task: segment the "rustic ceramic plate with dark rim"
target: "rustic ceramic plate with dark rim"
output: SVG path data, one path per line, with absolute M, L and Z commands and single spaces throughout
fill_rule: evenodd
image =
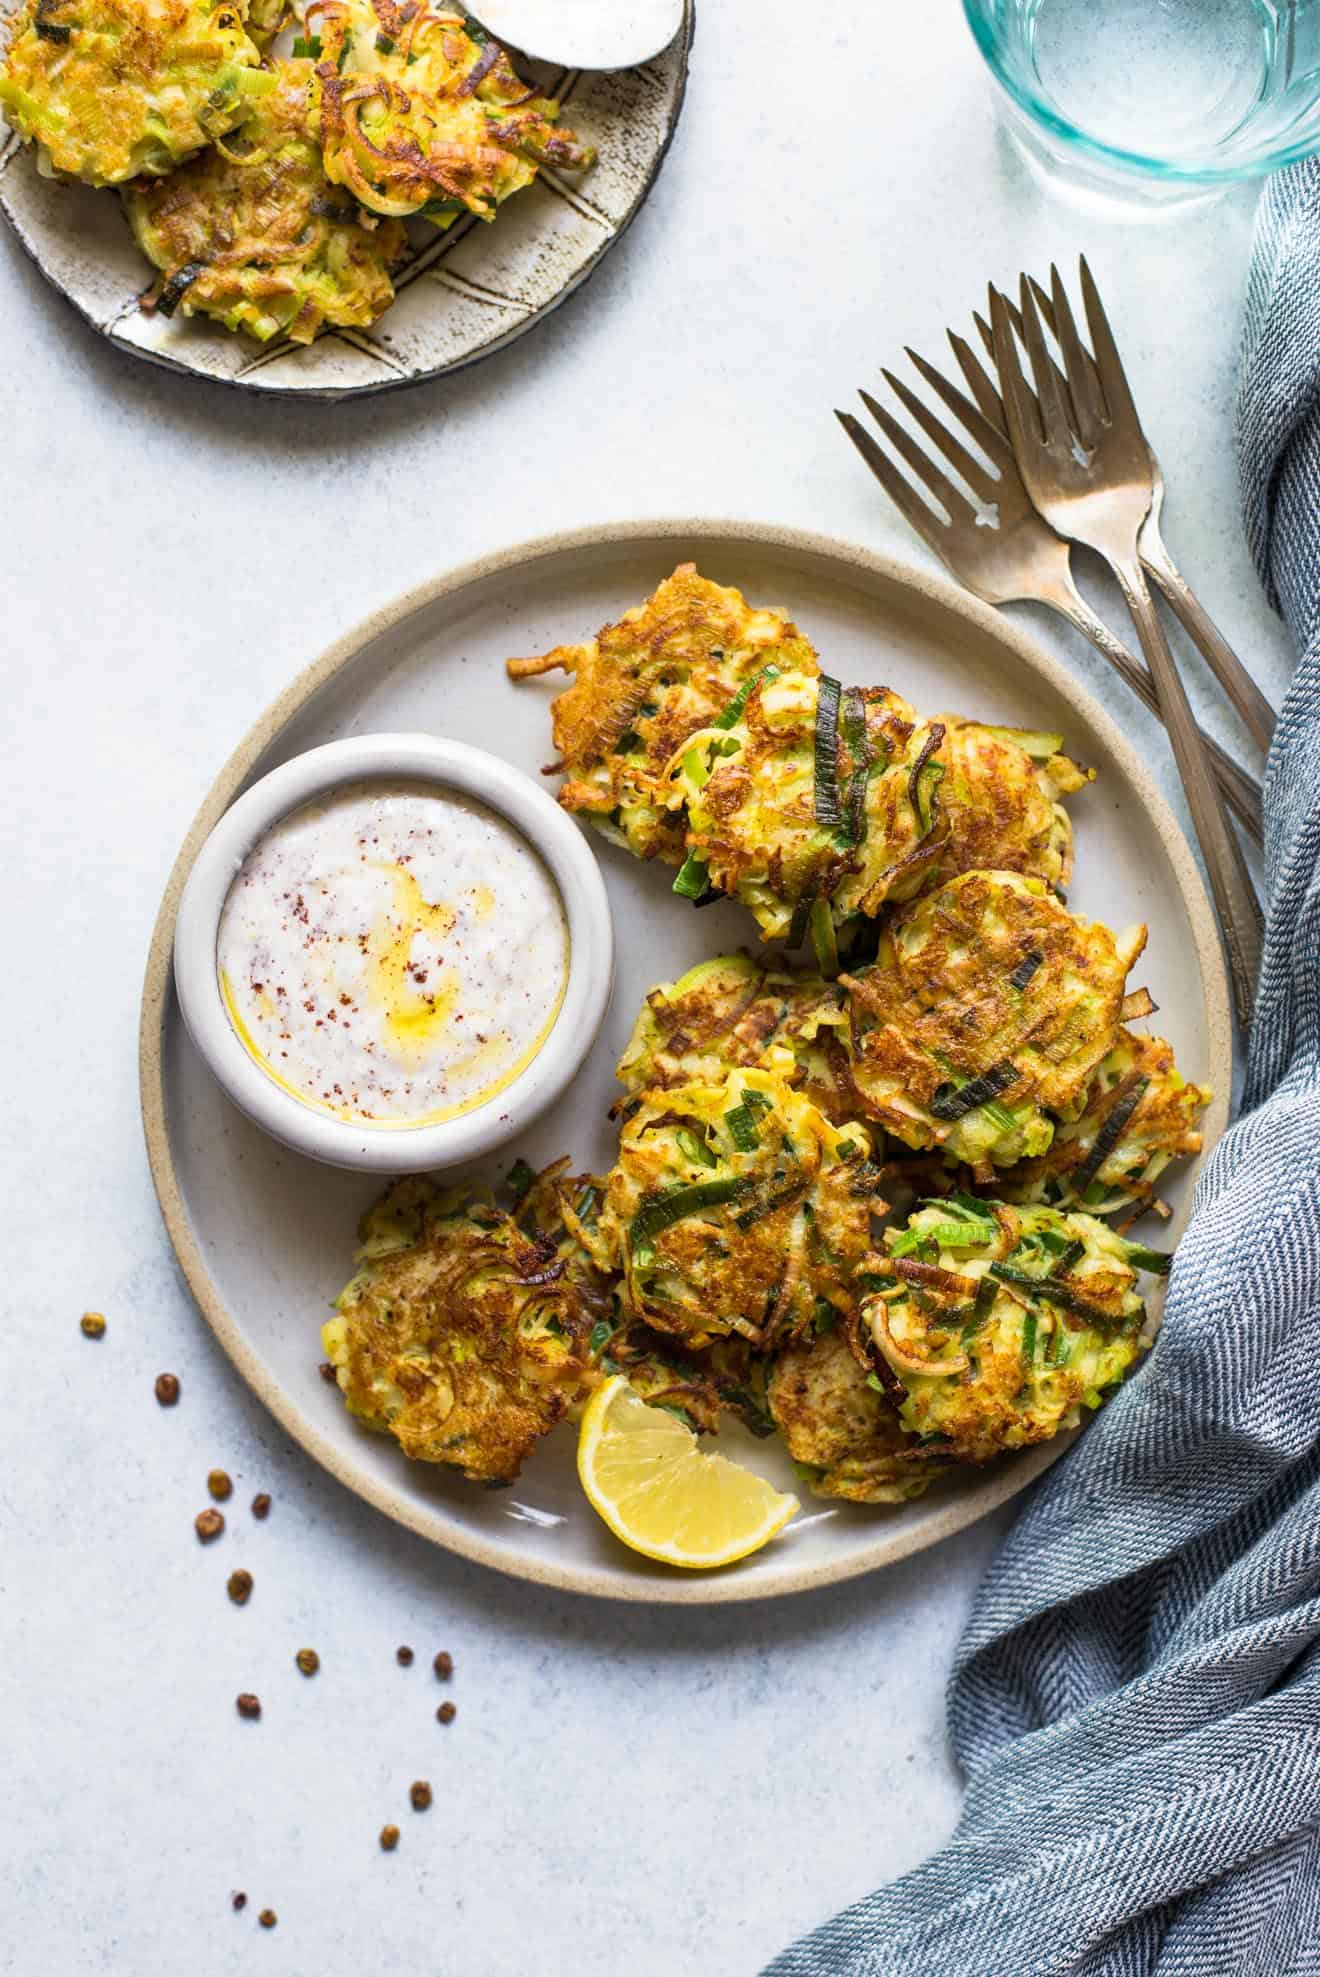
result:
M 691 1574 L 653 1564 L 621 1547 L 589 1507 L 576 1480 L 574 1431 L 564 1424 L 536 1449 L 513 1488 L 486 1491 L 437 1466 L 407 1462 L 390 1439 L 361 1429 L 318 1373 L 321 1323 L 351 1270 L 356 1221 L 378 1189 L 369 1177 L 324 1169 L 278 1146 L 231 1107 L 185 1035 L 171 983 L 171 949 L 176 902 L 202 841 L 247 784 L 302 750 L 351 732 L 427 730 L 481 743 L 533 775 L 548 759 L 551 679 L 512 686 L 502 661 L 586 637 L 641 598 L 681 560 L 790 613 L 836 675 L 860 683 L 887 682 L 927 710 L 960 709 L 994 720 L 1064 732 L 1071 750 L 1098 769 L 1097 782 L 1070 802 L 1078 850 L 1069 903 L 1116 926 L 1145 919 L 1151 940 L 1133 984 L 1147 983 L 1160 1007 L 1154 1027 L 1171 1041 L 1186 1072 L 1216 1089 L 1203 1125 L 1207 1150 L 1224 1128 L 1231 1074 L 1231 1022 L 1220 942 L 1200 874 L 1176 820 L 1120 728 L 1062 666 L 1020 628 L 941 578 L 838 541 L 766 526 L 697 520 L 618 524 L 523 544 L 448 573 L 377 611 L 306 670 L 258 720 L 208 793 L 176 862 L 160 910 L 145 981 L 141 1035 L 142 1102 L 150 1162 L 170 1237 L 202 1312 L 245 1380 L 312 1457 L 365 1499 L 430 1541 L 519 1577 L 600 1596 L 698 1604 L 789 1594 L 852 1576 L 926 1548 L 1006 1502 L 1062 1453 L 1070 1437 L 941 1481 L 920 1501 L 889 1509 L 816 1501 L 799 1488 L 781 1445 L 755 1441 L 735 1424 L 720 1433 L 725 1450 L 803 1498 L 801 1514 L 766 1549 L 718 1574 Z M 567 1151 L 580 1169 L 609 1165 L 614 1067 L 646 991 L 705 957 L 754 940 L 750 918 L 730 902 L 696 913 L 670 891 L 671 870 L 645 866 L 593 835 L 616 925 L 617 975 L 613 1004 L 578 1077 L 558 1105 L 482 1176 L 502 1174 L 516 1151 L 538 1166 Z M 1161 1244 L 1182 1232 L 1199 1161 L 1172 1171 L 1165 1191 L 1175 1217 Z
M 325 400 L 397 388 L 458 370 L 514 342 L 568 297 L 591 274 L 640 209 L 665 158 L 682 105 L 695 20 L 693 0 L 687 0 L 684 29 L 664 54 L 633 70 L 609 74 L 567 71 L 516 57 L 520 71 L 564 104 L 564 121 L 601 153 L 590 173 L 569 176 L 543 167 L 532 185 L 508 202 L 493 225 L 466 218 L 442 235 L 424 222 L 410 223 L 410 256 L 395 278 L 397 300 L 370 330 L 327 330 L 306 348 L 280 339 L 265 345 L 199 318 L 143 313 L 137 301 L 154 273 L 133 241 L 116 193 L 42 178 L 31 147 L 21 146 L 0 113 L 0 207 L 33 260 L 90 325 L 117 347 L 165 366 L 250 390 Z M 8 0 L 0 0 L 0 40 L 8 27 Z

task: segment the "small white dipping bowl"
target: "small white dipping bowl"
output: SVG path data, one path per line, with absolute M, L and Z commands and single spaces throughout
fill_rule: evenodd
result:
M 605 887 L 590 847 L 578 827 L 545 791 L 508 763 L 463 743 L 419 734 L 378 734 L 338 740 L 301 755 L 272 771 L 237 799 L 202 846 L 183 891 L 174 934 L 174 975 L 183 1018 L 194 1043 L 228 1096 L 245 1114 L 282 1144 L 328 1165 L 388 1174 L 444 1169 L 477 1160 L 522 1133 L 567 1087 L 595 1040 L 609 1001 L 613 972 L 613 930 Z M 370 781 L 429 783 L 480 802 L 512 824 L 544 862 L 560 893 L 568 930 L 568 972 L 564 997 L 549 1034 L 531 1061 L 512 1082 L 474 1109 L 437 1124 L 377 1126 L 340 1120 L 284 1091 L 256 1062 L 230 1022 L 222 994 L 217 954 L 219 926 L 228 892 L 247 854 L 271 828 L 306 803 L 345 787 Z

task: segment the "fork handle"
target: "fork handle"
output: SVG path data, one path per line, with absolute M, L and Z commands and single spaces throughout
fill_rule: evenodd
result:
M 1162 713 L 1153 678 L 1145 665 L 1134 656 L 1087 603 L 1067 572 L 1059 583 L 1039 592 L 1040 599 L 1059 612 L 1098 649 L 1148 709 L 1162 720 Z M 1243 826 L 1257 844 L 1263 844 L 1262 792 L 1259 784 L 1205 730 L 1198 730 L 1218 785 Z
M 1114 558 L 1111 565 L 1127 600 L 1152 674 L 1163 717 L 1193 819 L 1224 936 L 1235 1006 L 1244 1030 L 1252 1013 L 1263 948 L 1264 917 L 1238 840 L 1228 820 L 1188 699 L 1147 585 L 1139 557 L 1134 553 L 1129 562 Z
M 1201 652 L 1259 748 L 1269 750 L 1278 718 L 1273 708 L 1181 574 L 1168 551 L 1152 513 L 1143 529 L 1139 544 L 1142 561 L 1148 574 L 1153 576 L 1185 628 Z

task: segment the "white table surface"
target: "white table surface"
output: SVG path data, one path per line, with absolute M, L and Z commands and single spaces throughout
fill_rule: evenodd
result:
M 164 1240 L 140 1142 L 136 1079 L 136 1003 L 157 897 L 196 803 L 231 747 L 292 672 L 367 608 L 451 562 L 518 537 L 601 518 L 704 512 L 801 522 L 926 560 L 842 441 L 830 412 L 907 342 L 936 355 L 946 319 L 964 320 L 988 278 L 1090 252 L 1171 485 L 1167 525 L 1176 552 L 1269 691 L 1282 692 L 1290 655 L 1253 576 L 1237 523 L 1230 409 L 1253 200 L 1249 192 L 1166 225 L 1077 209 L 1036 182 L 1001 133 L 956 0 L 809 10 L 787 0 L 704 0 L 685 118 L 653 199 L 585 292 L 509 352 L 450 382 L 342 405 L 290 407 L 163 374 L 99 344 L 4 235 L 0 340 L 8 854 L 4 873 L 9 1402 L 0 1468 L 0 1968 L 27 1976 L 402 1973 L 749 1977 L 782 1942 L 927 1854 L 953 1828 L 960 1794 L 944 1743 L 942 1692 L 959 1627 L 1002 1524 L 986 1525 L 890 1573 L 794 1602 L 697 1614 L 596 1605 L 500 1580 L 406 1536 L 318 1473 L 249 1396 L 192 1307 Z M 204 1551 L 190 1528 L 216 1463 L 238 1484 L 228 1534 Z M 1057 642 L 1118 707 L 1119 690 L 1067 633 Z M 257 1579 L 245 1611 L 226 1601 L 224 1579 L 241 1564 Z M 160 1411 L 151 1384 L 163 1368 L 182 1377 L 182 1404 Z M 429 1777 L 437 1802 L 422 1818 L 406 1802 L 411 1779 Z M 238 1690 L 262 1695 L 261 1723 L 236 1719 Z M 446 1692 L 428 1666 L 442 1646 L 458 1665 Z M 1127 703 L 1141 738 L 1172 776 L 1149 721 Z M 110 1323 L 100 1344 L 77 1330 L 89 1306 Z M 310 1683 L 291 1664 L 302 1644 L 323 1657 Z M 275 1498 L 264 1526 L 245 1507 L 258 1488 Z M 404 1836 L 388 1858 L 375 1837 L 389 1818 Z M 447 1692 L 459 1707 L 447 1731 L 432 1713 Z

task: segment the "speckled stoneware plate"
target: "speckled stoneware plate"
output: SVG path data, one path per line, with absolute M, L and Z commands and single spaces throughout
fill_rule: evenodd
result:
M 521 72 L 564 103 L 564 120 L 601 153 L 597 165 L 585 175 L 562 175 L 544 167 L 532 185 L 508 202 L 493 225 L 466 218 L 443 235 L 424 223 L 410 223 L 410 256 L 395 278 L 397 299 L 371 330 L 328 330 L 307 348 L 277 340 L 265 346 L 199 318 L 143 313 L 137 299 L 154 275 L 132 239 L 116 194 L 41 178 L 31 147 L 21 147 L 0 114 L 0 206 L 37 266 L 90 324 L 116 346 L 166 366 L 253 390 L 325 400 L 394 388 L 455 371 L 505 346 L 534 326 L 585 281 L 640 209 L 663 162 L 682 106 L 694 21 L 694 0 L 686 0 L 684 29 L 665 53 L 636 69 L 610 74 L 574 72 L 516 58 Z M 5 38 L 11 0 L 0 0 L 0 43 Z
M 1018 1492 L 1060 1452 L 1059 1443 L 937 1485 L 924 1500 L 893 1510 L 804 1501 L 800 1516 L 764 1551 L 718 1575 L 689 1575 L 645 1562 L 617 1544 L 578 1491 L 572 1429 L 562 1428 L 538 1448 L 515 1487 L 494 1493 L 465 1484 L 455 1473 L 407 1463 L 391 1442 L 357 1427 L 319 1375 L 319 1327 L 351 1266 L 356 1219 L 375 1191 L 371 1180 L 313 1165 L 267 1139 L 230 1106 L 186 1038 L 171 986 L 171 938 L 178 895 L 204 836 L 244 786 L 295 753 L 348 733 L 426 729 L 493 748 L 533 774 L 551 757 L 547 709 L 556 680 L 510 685 L 502 661 L 590 635 L 686 559 L 759 602 L 784 606 L 844 680 L 891 684 L 927 710 L 965 710 L 1016 724 L 1064 730 L 1074 752 L 1098 767 L 1098 782 L 1072 801 L 1078 851 L 1071 903 L 1116 925 L 1147 920 L 1151 943 L 1133 983 L 1148 983 L 1182 1066 L 1217 1090 L 1204 1127 L 1208 1146 L 1224 1127 L 1232 1066 L 1228 994 L 1215 926 L 1199 874 L 1175 820 L 1119 729 L 1064 669 L 1015 626 L 942 580 L 835 541 L 749 525 L 691 521 L 621 525 L 533 542 L 449 573 L 376 613 L 303 673 L 261 718 L 224 768 L 198 815 L 168 883 L 149 960 L 142 1017 L 142 1096 L 150 1161 L 171 1238 L 202 1311 L 250 1386 L 316 1460 L 381 1510 L 446 1548 L 526 1578 L 599 1595 L 699 1604 L 795 1592 L 890 1563 L 967 1525 Z M 536 1165 L 569 1151 L 581 1167 L 609 1163 L 614 1065 L 646 990 L 705 956 L 748 942 L 755 929 L 732 904 L 695 912 L 669 891 L 670 871 L 644 866 L 594 837 L 614 914 L 618 967 L 613 1007 L 569 1096 L 527 1136 L 520 1150 Z M 756 1442 L 732 1427 L 722 1443 L 785 1488 L 795 1486 L 779 1445 Z M 1183 1169 L 1168 1190 L 1182 1228 L 1194 1173 Z

